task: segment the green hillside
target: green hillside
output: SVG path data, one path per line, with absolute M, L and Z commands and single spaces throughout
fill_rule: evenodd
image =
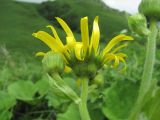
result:
M 22 52 L 35 54 L 34 53 L 35 51 L 39 51 L 39 49 L 43 49 L 46 47 L 42 43 L 35 40 L 34 39 L 31 35 L 32 33 L 41 29 L 46 29 L 45 26 L 51 23 L 47 20 L 38 13 L 37 9 L 39 5 L 38 4 L 28 3 L 23 3 L 7 0 L 2 0 L 0 6 L 0 16 L 1 20 L 0 25 L 0 43 L 1 45 L 5 44 L 9 51 L 14 52 L 18 52 L 22 53 Z M 115 32 L 114 33 L 119 31 L 127 27 L 126 22 L 126 20 L 123 13 L 120 13 L 117 11 L 109 8 L 103 4 L 98 0 L 91 0 L 87 1 L 87 2 L 83 0 L 79 1 L 75 0 L 57 0 L 62 4 L 67 4 L 72 7 L 71 8 L 70 12 L 74 12 L 74 14 L 77 14 L 78 28 L 79 26 L 79 19 L 84 16 L 89 16 L 89 20 L 92 22 L 93 18 L 97 15 L 101 16 L 100 17 L 100 21 L 101 33 L 102 38 L 113 37 L 113 31 Z M 68 12 L 64 12 L 63 14 L 59 15 L 60 17 L 67 16 Z M 65 35 L 58 29 L 60 36 L 61 36 Z M 60 8 L 58 9 L 62 9 L 64 8 Z M 72 22 L 68 24 L 72 24 Z
M 0 38 L 1 36 L 0 42 L 1 44 L 5 44 L 8 49 L 12 51 L 17 51 L 22 52 L 26 51 L 27 52 L 35 50 L 37 45 L 40 46 L 38 42 L 33 40 L 32 36 L 31 35 L 34 31 L 39 29 L 43 27 L 49 22 L 37 14 L 35 7 L 37 6 L 34 4 L 30 4 L 24 3 L 26 4 L 20 4 L 17 2 L 15 2 L 7 0 L 3 0 L 0 5 L 0 13 L 1 17 L 0 28 Z M 33 47 L 34 45 L 34 49 Z

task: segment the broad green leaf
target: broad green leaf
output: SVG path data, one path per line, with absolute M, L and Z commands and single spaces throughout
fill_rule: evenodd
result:
M 67 98 L 69 97 L 62 97 L 64 98 L 57 96 L 59 95 L 55 94 L 55 90 L 54 92 L 52 88 L 48 93 L 47 92 L 46 98 L 48 101 L 48 106 L 51 106 L 56 109 L 62 111 L 64 111 L 65 107 L 64 109 L 65 105 L 66 103 L 68 106 L 68 102 L 69 102 L 71 101 Z M 63 109 L 62 107 L 63 105 Z
M 68 97 L 63 91 L 59 90 L 59 86 L 58 88 L 55 83 L 54 85 L 53 82 L 54 81 L 50 81 L 50 78 L 49 81 L 46 81 L 49 83 L 50 89 L 56 96 L 61 98 L 64 99 L 70 99 Z M 77 90 L 76 87 L 77 87 L 76 84 L 75 80 L 71 79 L 73 78 L 66 77 L 64 78 L 63 79 L 63 83 L 67 86 L 71 88 L 75 91 Z M 55 79 L 52 79 L 53 80 Z
M 46 98 L 48 101 L 48 106 L 51 106 L 58 110 L 63 111 L 67 110 L 66 109 L 67 106 L 68 108 L 68 102 L 72 101 L 71 100 L 63 91 L 59 90 L 59 88 L 54 84 L 52 84 L 51 80 L 49 85 L 49 81 L 47 79 L 46 81 L 48 82 L 49 86 L 48 88 L 49 90 L 46 96 Z M 69 88 L 70 87 L 75 91 L 77 86 L 76 85 L 75 79 L 74 81 L 73 78 L 67 77 L 66 76 L 63 80 L 66 84 L 66 86 L 67 84 Z
M 9 94 L 13 96 L 17 99 L 21 100 L 28 101 L 34 100 L 34 96 L 37 91 L 36 92 L 36 87 L 34 85 L 31 81 L 18 81 L 8 86 L 8 90 Z
M 80 118 L 79 109 L 78 111 L 78 106 L 75 104 L 71 104 L 66 111 L 67 112 L 62 113 L 57 115 L 57 120 L 82 120 Z
M 66 109 L 67 106 L 68 108 L 68 102 L 72 101 L 71 100 L 64 92 L 59 89 L 60 86 L 61 86 L 61 87 L 65 84 L 65 86 L 73 88 L 73 90 L 75 89 L 76 85 L 75 81 L 71 78 L 67 77 L 66 77 L 63 79 L 64 83 L 64 84 L 62 84 L 59 86 L 58 84 L 54 83 L 55 80 L 51 78 L 48 82 L 50 86 L 49 88 L 50 88 L 48 93 L 47 94 L 46 98 L 48 101 L 48 106 L 51 106 L 58 110 L 63 111 L 67 110 Z M 51 80 L 53 81 L 50 81 Z
M 36 82 L 35 86 L 37 90 L 37 91 L 40 95 L 40 96 L 44 97 L 43 96 L 47 94 L 50 89 L 50 87 L 49 82 L 47 77 L 42 77 L 44 78 Z
M 1 91 L 0 92 L 0 110 L 7 110 L 13 107 L 16 103 L 16 101 L 14 97 L 5 92 Z M 2 120 L 1 118 L 0 120 Z
M 105 117 L 100 109 L 93 109 L 91 110 L 88 106 L 90 116 L 91 118 L 91 120 L 104 120 Z M 95 104 L 94 103 L 94 105 L 95 105 Z
M 0 110 L 0 120 L 10 120 L 12 116 L 12 113 L 7 110 Z
M 64 77 L 63 79 L 67 85 L 73 89 L 75 92 L 77 90 L 78 86 L 77 85 L 76 80 L 71 77 Z
M 12 77 L 12 73 L 11 69 L 7 68 L 8 67 L 3 67 L 0 71 L 0 88 L 2 88 L 2 89 L 7 86 L 10 81 L 8 81 L 10 77 L 11 78 Z
M 120 81 L 115 82 L 112 86 L 104 91 L 104 104 L 102 106 L 103 114 L 104 112 L 105 116 L 111 120 L 126 120 L 129 115 L 131 110 L 134 105 L 135 101 L 137 97 L 139 85 L 130 81 L 124 80 L 125 81 L 120 80 L 122 81 L 118 80 Z
M 58 92 L 63 95 L 63 94 L 70 98 L 72 100 L 76 103 L 78 103 L 82 100 L 80 98 L 74 90 L 63 80 L 57 75 L 53 76 L 55 78 L 53 78 L 48 75 L 49 80 L 49 84 L 50 84 L 52 88 Z

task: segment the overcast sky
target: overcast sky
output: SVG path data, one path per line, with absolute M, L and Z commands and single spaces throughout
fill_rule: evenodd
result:
M 136 13 L 138 10 L 138 6 L 141 0 L 103 0 L 105 3 L 111 7 L 118 9 L 122 11 L 123 11 L 123 10 L 128 12 L 131 13 Z M 35 2 L 39 3 L 43 1 L 47 1 L 45 0 L 18 0 L 20 1 Z
M 140 4 L 141 0 L 103 0 L 105 3 L 111 7 L 118 9 L 123 11 L 124 10 L 130 13 L 134 13 L 138 12 L 138 5 Z

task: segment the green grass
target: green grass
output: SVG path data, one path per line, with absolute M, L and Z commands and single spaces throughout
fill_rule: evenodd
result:
M 3 0 L 0 6 L 0 13 L 1 17 L 0 28 L 0 38 L 1 36 L 0 44 L 5 44 L 9 51 L 13 52 L 17 52 L 17 51 L 21 53 L 25 52 L 25 54 L 29 52 L 30 53 L 37 51 L 38 48 L 43 46 L 40 43 L 33 39 L 34 38 L 30 35 L 35 31 L 38 30 L 48 24 L 48 21 L 47 21 L 39 15 L 38 14 L 36 11 L 36 5 L 34 4 L 20 4 L 20 3 L 7 0 L 4 1 Z M 38 46 L 40 47 L 35 47 Z

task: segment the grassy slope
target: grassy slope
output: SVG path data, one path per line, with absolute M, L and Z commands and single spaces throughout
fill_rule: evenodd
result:
M 37 45 L 42 47 L 39 42 L 33 40 L 33 38 L 31 35 L 34 31 L 38 30 L 43 27 L 50 23 L 37 14 L 35 7 L 37 5 L 31 4 L 26 4 L 28 3 L 22 4 L 21 4 L 7 0 L 3 0 L 0 5 L 0 20 L 1 18 L 0 27 L 0 44 L 6 44 L 6 45 L 8 49 L 14 51 L 12 52 L 19 51 L 25 52 L 23 51 L 31 52 L 35 50 Z
M 50 24 L 47 20 L 40 16 L 36 10 L 36 4 L 15 2 L 8 0 L 2 0 L 0 6 L 0 20 L 1 18 L 0 27 L 0 44 L 6 44 L 7 48 L 12 52 L 16 52 L 18 51 L 21 53 L 30 54 L 34 54 L 35 52 L 46 48 L 41 42 L 37 42 L 31 35 L 33 32 L 42 29 L 44 29 L 46 25 Z M 100 15 L 100 24 L 101 30 L 104 35 L 101 36 L 109 36 L 109 37 L 113 35 L 113 31 L 117 32 L 121 30 L 126 27 L 127 27 L 125 20 L 124 14 L 118 12 L 108 8 L 101 3 L 97 0 L 93 1 L 94 0 L 90 0 L 86 2 L 83 0 L 79 1 L 81 2 L 76 2 L 76 0 L 67 0 L 69 1 L 59 0 L 64 3 L 66 2 L 72 6 L 72 11 L 74 11 L 80 16 L 78 17 L 82 17 L 86 15 L 90 17 L 92 21 L 96 15 Z M 58 30 L 61 36 L 65 36 L 64 35 L 58 28 Z

